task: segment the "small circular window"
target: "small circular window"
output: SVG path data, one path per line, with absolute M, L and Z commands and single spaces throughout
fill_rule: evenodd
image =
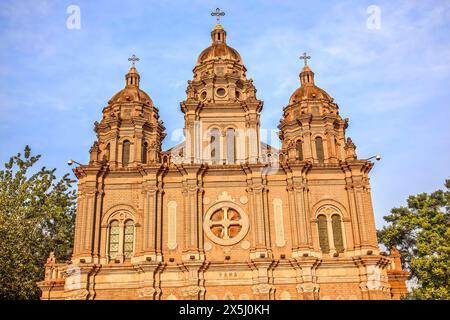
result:
M 216 93 L 217 95 L 222 97 L 223 96 L 226 94 L 226 90 L 224 88 L 220 88 L 216 90 Z

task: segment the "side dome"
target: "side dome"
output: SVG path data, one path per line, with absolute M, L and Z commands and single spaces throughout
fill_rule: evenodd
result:
M 109 103 L 114 104 L 112 103 L 129 102 L 139 102 L 144 103 L 149 105 L 153 105 L 153 102 L 149 96 L 146 92 L 138 88 L 125 88 L 115 94 L 110 100 Z
M 303 86 L 294 91 L 290 98 L 289 103 L 290 104 L 296 103 L 303 100 L 310 99 L 323 99 L 327 100 L 331 102 L 333 100 L 329 94 L 322 89 L 314 85 L 312 86 Z
M 139 88 L 140 77 L 134 65 L 125 76 L 126 80 L 126 84 L 125 88 L 116 93 L 110 100 L 109 103 L 111 104 L 125 102 L 123 103 L 130 102 L 139 102 L 144 103 L 148 105 L 153 106 L 153 102 L 148 94 L 144 91 Z
M 305 65 L 300 74 L 300 78 L 301 84 L 300 88 L 296 89 L 289 99 L 289 104 L 294 104 L 299 102 L 303 100 L 312 99 L 323 99 L 329 102 L 333 102 L 333 98 L 324 90 L 316 86 L 314 82 L 314 72 L 310 69 L 308 65 Z

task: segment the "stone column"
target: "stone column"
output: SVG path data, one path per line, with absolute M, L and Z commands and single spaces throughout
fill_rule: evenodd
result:
M 110 134 L 113 137 L 110 141 L 110 158 L 109 162 L 110 166 L 115 168 L 118 166 L 119 158 L 119 149 L 118 151 L 119 146 L 118 141 L 119 137 L 118 135 L 117 128 L 115 125 L 115 129 L 112 128 Z
M 369 186 L 365 186 L 362 195 L 363 201 L 365 210 L 364 210 L 369 231 L 368 240 L 371 243 L 369 244 L 375 248 L 378 248 L 378 242 L 376 232 L 376 228 L 374 214 L 373 210 L 371 193 L 370 188 Z
M 142 163 L 142 149 L 143 137 L 141 133 L 136 133 L 135 131 L 135 137 L 134 160 L 135 163 Z
M 292 178 L 290 179 L 288 189 L 291 189 L 288 193 L 290 197 L 290 214 L 292 217 L 292 223 L 291 227 L 295 234 L 296 243 L 293 241 L 293 256 L 297 257 L 309 252 L 311 247 L 311 238 L 309 225 L 310 223 L 307 194 L 307 186 L 303 176 L 303 171 L 307 169 L 304 164 L 290 163 L 288 166 L 292 174 Z
M 198 214 L 197 215 L 197 225 L 198 231 L 197 229 L 198 241 L 198 247 L 200 254 L 201 261 L 202 260 L 204 260 L 204 243 L 202 235 L 203 233 L 203 219 L 204 215 L 203 208 L 203 196 L 204 192 L 203 188 L 199 188 L 198 192 L 197 201 Z
M 75 234 L 74 241 L 74 245 L 73 256 L 76 257 L 81 253 L 82 249 L 82 230 L 84 223 L 84 206 L 85 200 L 84 193 L 80 191 L 81 187 L 80 185 L 79 187 L 77 204 L 76 217 Z
M 296 279 L 298 283 L 296 287 L 298 294 L 299 299 L 304 300 L 319 300 L 319 285 L 317 282 L 317 276 L 315 275 L 315 271 L 317 267 L 320 262 L 320 260 L 314 257 L 299 257 L 293 262 L 293 266 L 296 271 L 297 276 Z
M 190 163 L 194 161 L 194 127 L 193 123 L 187 122 L 185 130 L 186 139 L 185 142 L 185 152 L 186 156 L 185 157 L 188 163 Z
M 360 230 L 361 246 L 362 248 L 367 247 L 372 247 L 370 240 L 370 236 L 371 232 L 367 217 L 370 214 L 365 212 L 364 199 L 364 195 L 363 186 L 358 183 L 354 185 L 355 201 L 355 205 L 357 212 Z
M 354 248 L 356 249 L 360 249 L 361 247 L 361 240 L 359 227 L 360 221 L 359 222 L 357 211 L 354 191 L 352 186 L 350 182 L 346 179 L 347 181 L 346 189 L 348 198 L 349 206 L 349 212 L 351 217 L 352 223 Z
M 378 247 L 376 239 L 376 232 L 373 213 L 370 196 L 370 188 L 368 184 L 368 180 L 367 175 L 373 164 L 368 161 L 362 160 L 347 160 L 346 165 L 342 166 L 346 175 L 346 186 L 350 207 L 350 213 L 352 220 L 354 239 L 355 237 L 355 249 L 358 249 L 361 254 L 365 254 L 365 250 L 368 249 L 378 252 Z
M 336 147 L 334 131 L 333 129 L 327 128 L 326 133 L 328 143 L 327 145 L 329 154 L 328 155 L 329 160 L 333 163 L 337 162 Z
M 96 208 L 95 212 L 94 227 L 94 238 L 93 253 L 94 263 L 99 263 L 101 254 L 100 250 L 101 246 L 101 241 L 104 241 L 101 236 L 102 229 L 101 226 L 101 220 L 103 208 L 103 204 L 104 192 L 103 190 L 99 190 L 97 194 Z
M 124 259 L 124 241 L 121 239 L 124 239 L 124 222 L 125 221 L 121 220 L 119 222 L 119 250 L 116 259 L 123 263 Z
M 248 159 L 249 163 L 256 163 L 259 156 L 259 148 L 258 144 L 259 138 L 259 134 L 257 130 L 257 122 L 255 119 L 256 114 L 250 114 L 251 118 L 247 124 L 248 128 L 247 134 L 248 138 L 248 148 L 249 152 L 248 155 Z
M 299 241 L 298 236 L 298 227 L 296 209 L 295 201 L 294 188 L 290 183 L 287 188 L 289 205 L 289 213 L 291 225 L 290 224 L 292 243 L 292 248 L 297 250 Z
M 301 128 L 303 137 L 303 155 L 305 160 L 309 161 L 313 161 L 314 156 L 313 155 L 313 148 L 314 146 L 311 139 L 311 125 L 310 127 L 311 116 L 309 115 L 303 115 L 305 116 L 301 116 L 300 120 L 302 124 Z
M 305 212 L 304 193 L 303 195 L 304 190 L 304 186 L 300 184 L 296 184 L 294 187 L 294 191 L 296 199 L 296 210 L 298 227 L 299 237 L 299 248 L 304 250 L 309 248 L 308 234 L 307 227 L 307 213 Z
M 162 220 L 164 208 L 163 207 L 163 199 L 164 191 L 161 186 L 161 183 L 159 183 L 157 192 L 156 196 L 157 202 L 155 216 L 156 214 L 156 219 L 154 224 L 155 226 L 155 233 L 156 239 L 155 244 L 157 257 L 158 261 L 162 261 L 163 246 L 162 242 L 163 226 Z
M 261 248 L 265 247 L 264 223 L 264 218 L 263 214 L 264 210 L 263 197 L 263 193 L 264 189 L 262 185 L 254 185 L 252 189 L 254 199 L 255 207 L 256 226 L 257 232 L 256 244 L 257 248 Z
M 337 252 L 334 244 L 334 237 L 332 225 L 332 221 L 331 216 L 328 215 L 326 216 L 327 224 L 328 238 L 330 254 L 332 255 Z M 342 234 L 344 231 L 345 230 L 342 230 Z
M 142 252 L 144 256 L 149 257 L 153 260 L 156 260 L 156 226 L 155 219 L 156 217 L 157 189 L 155 185 L 150 185 L 144 189 L 144 201 L 142 239 Z
M 84 212 L 84 222 L 82 227 L 83 233 L 82 240 L 82 249 L 80 253 L 80 258 L 82 257 L 86 263 L 92 262 L 94 235 L 95 219 L 97 199 L 97 192 L 95 187 L 91 187 L 86 190 L 85 198 L 85 202 L 86 206 Z
M 138 276 L 140 280 L 140 287 L 138 291 L 138 298 L 142 300 L 157 300 L 161 294 L 161 290 L 157 282 L 160 271 L 161 272 L 159 263 L 153 262 L 145 262 L 135 267 L 135 269 L 138 273 Z
M 273 299 L 274 293 L 274 288 L 272 284 L 273 276 L 271 275 L 272 269 L 274 266 L 272 261 L 266 259 L 259 261 L 253 261 L 252 265 L 253 273 L 253 282 L 256 284 L 252 286 L 253 296 L 258 300 L 268 300 Z
M 185 233 L 183 256 L 183 260 L 188 261 L 197 260 L 201 258 L 199 247 L 201 227 L 199 223 L 203 217 L 200 217 L 201 211 L 199 207 L 200 202 L 199 197 L 201 193 L 201 178 L 204 168 L 202 165 L 186 165 L 178 168 L 183 177 L 183 185 L 184 207 L 184 235 Z

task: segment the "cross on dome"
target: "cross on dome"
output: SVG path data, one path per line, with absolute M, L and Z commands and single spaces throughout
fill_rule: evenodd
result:
M 309 59 L 311 59 L 311 56 L 308 56 L 306 52 L 305 51 L 301 57 L 300 55 L 300 59 L 303 59 L 304 61 L 305 66 L 309 65 L 307 63 L 308 58 Z
M 221 11 L 220 8 L 216 8 L 215 12 L 213 12 L 212 11 L 211 16 L 216 16 L 217 22 L 217 24 L 220 24 L 220 17 L 225 15 L 225 12 Z
M 135 62 L 141 61 L 140 60 L 134 53 L 129 59 L 128 57 L 128 61 L 132 62 L 132 67 L 135 67 Z

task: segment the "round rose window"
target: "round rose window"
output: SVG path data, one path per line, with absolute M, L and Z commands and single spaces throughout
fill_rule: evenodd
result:
M 243 239 L 248 231 L 248 227 L 249 227 L 247 215 L 239 208 L 232 206 L 223 204 L 214 206 L 210 209 L 205 217 L 204 228 L 206 235 L 213 241 L 222 245 L 232 245 Z

